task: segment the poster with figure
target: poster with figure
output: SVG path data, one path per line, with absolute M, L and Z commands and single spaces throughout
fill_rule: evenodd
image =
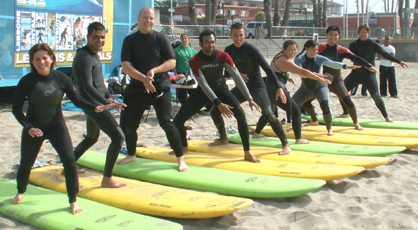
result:
M 15 67 L 29 67 L 29 58 L 28 51 L 34 45 L 38 43 L 48 43 L 54 51 L 57 58 L 57 65 L 71 65 L 73 59 L 77 49 L 87 45 L 87 29 L 89 24 L 96 21 L 103 23 L 106 29 L 106 41 L 105 45 L 99 54 L 103 63 L 110 63 L 112 60 L 112 46 L 113 26 L 113 0 L 15 0 L 15 27 L 16 31 L 15 36 Z

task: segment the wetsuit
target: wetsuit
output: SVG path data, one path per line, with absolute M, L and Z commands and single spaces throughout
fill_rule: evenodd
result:
M 79 189 L 77 170 L 74 157 L 72 142 L 61 109 L 61 101 L 65 93 L 75 105 L 83 109 L 94 111 L 96 106 L 84 100 L 76 93 L 69 77 L 58 71 L 52 70 L 48 76 L 43 76 L 36 73 L 30 73 L 24 76 L 19 82 L 15 93 L 12 111 L 17 120 L 24 128 L 22 132 L 20 167 L 17 174 L 17 183 L 18 193 L 23 194 L 26 190 L 31 169 L 35 161 L 44 140 L 48 139 L 57 152 L 64 167 L 64 172 L 67 191 L 70 203 L 75 202 Z M 39 128 L 43 133 L 43 137 L 31 137 L 27 132 L 32 128 Z M 21 109 L 27 97 L 29 104 L 26 116 Z
M 128 106 L 121 112 L 120 125 L 125 135 L 128 153 L 131 156 L 135 156 L 137 138 L 137 130 L 144 112 L 150 105 L 154 106 L 159 124 L 165 132 L 168 140 L 177 157 L 179 157 L 183 155 L 179 133 L 172 121 L 171 110 L 171 94 L 170 90 L 171 84 L 168 73 L 158 73 L 154 75 L 153 84 L 157 91 L 153 93 L 147 93 L 143 82 L 132 78 L 124 93 L 124 103 Z M 162 64 L 167 60 L 175 59 L 174 53 L 169 41 L 164 34 L 153 31 L 147 34 L 143 34 L 138 31 L 127 36 L 124 40 L 122 48 L 121 57 L 122 62 L 127 61 L 139 72 L 146 75 L 149 70 Z
M 87 46 L 86 46 L 78 50 L 74 59 L 72 70 L 73 76 L 78 90 L 81 97 L 89 102 L 101 105 L 105 105 L 111 102 L 105 98 L 110 98 L 110 97 L 105 86 L 102 71 L 102 66 L 99 55 L 95 53 Z M 108 148 L 104 172 L 104 176 L 111 177 L 114 165 L 115 164 L 124 140 L 124 136 L 122 131 L 112 114 L 107 110 L 105 110 L 101 113 L 96 113 L 93 111 L 83 111 L 87 116 L 86 126 L 87 130 L 87 134 L 82 142 L 78 144 L 74 151 L 76 161 L 92 146 L 98 141 L 100 130 L 102 130 L 111 138 L 111 142 Z
M 174 119 L 174 122 L 180 133 L 183 147 L 187 147 L 187 133 L 184 125 L 187 120 L 196 113 L 200 111 L 200 109 L 206 105 L 214 103 L 217 107 L 221 102 L 233 107 L 232 111 L 237 121 L 239 133 L 243 143 L 244 151 L 250 151 L 249 140 L 249 134 L 248 127 L 244 112 L 237 99 L 228 89 L 224 75 L 224 67 L 226 68 L 233 78 L 235 82 L 247 100 L 253 100 L 230 56 L 222 51 L 216 50 L 209 56 L 201 51 L 196 55 L 190 59 L 189 63 L 192 73 L 200 86 L 195 91 L 182 106 Z M 215 124 L 219 124 L 222 122 L 214 120 Z
M 293 98 L 298 105 L 300 105 L 304 103 L 310 99 L 316 97 L 319 103 L 322 110 L 324 119 L 326 123 L 327 131 L 331 129 L 332 118 L 332 114 L 329 105 L 329 91 L 326 83 L 322 83 L 319 81 L 307 78 L 305 76 L 301 76 L 302 78 L 302 82 L 301 87 L 297 90 L 293 96 Z M 323 66 L 327 66 L 332 68 L 339 69 L 346 68 L 346 65 L 339 62 L 335 62 L 321 55 L 317 55 L 313 58 L 309 58 L 305 55 L 296 57 L 294 61 L 296 65 L 314 72 L 322 74 Z
M 282 145 L 288 144 L 284 130 L 277 118 L 273 113 L 266 87 L 260 72 L 260 65 L 266 73 L 275 81 L 275 88 L 285 88 L 283 84 L 278 81 L 275 74 L 256 47 L 251 44 L 244 42 L 242 46 L 238 48 L 233 44 L 225 48 L 225 52 L 230 55 L 237 68 L 240 73 L 246 74 L 249 79 L 246 85 L 251 95 L 262 110 L 262 115 L 270 124 L 276 135 L 280 138 Z M 217 106 L 213 106 L 211 110 L 211 115 L 220 134 L 220 139 L 227 139 L 224 120 Z M 241 103 L 246 101 L 246 99 L 238 87 L 234 87 L 231 91 L 238 100 Z M 276 93 L 274 92 L 274 102 Z
M 285 85 L 288 81 L 289 73 L 280 71 L 275 73 L 278 80 L 285 86 L 284 91 L 287 97 L 287 103 L 283 104 L 281 100 L 275 100 L 277 89 L 271 77 L 268 76 L 265 82 L 267 90 L 271 104 L 272 109 L 275 115 L 278 116 L 277 106 L 286 111 L 287 117 L 287 122 L 292 124 L 292 128 L 296 139 L 302 139 L 301 134 L 301 112 L 299 107 L 290 95 Z M 257 124 L 255 132 L 259 134 L 268 122 L 261 116 Z M 276 56 L 277 59 L 281 56 Z M 275 59 L 271 62 L 274 63 Z M 278 69 L 276 65 L 277 70 Z
M 375 72 L 370 72 L 367 68 L 362 67 L 362 68 L 352 70 L 350 74 L 345 78 L 344 82 L 346 87 L 348 91 L 350 91 L 359 84 L 363 84 L 368 90 L 376 105 L 382 114 L 384 118 L 387 118 L 388 116 L 383 99 L 379 96 L 379 90 Z M 358 39 L 350 43 L 349 48 L 351 52 L 358 56 L 362 58 L 374 66 L 376 53 L 378 53 L 384 57 L 384 58 L 397 63 L 402 63 L 398 58 L 394 57 L 388 53 L 377 43 L 368 38 L 364 42 Z M 347 108 L 342 104 L 344 110 L 344 114 L 348 114 Z M 353 62 L 356 64 L 360 64 L 361 63 Z
M 328 85 L 329 91 L 337 95 L 340 100 L 347 106 L 349 114 L 352 119 L 354 123 L 358 123 L 357 116 L 356 108 L 350 97 L 348 92 L 344 84 L 344 81 L 341 75 L 341 69 L 335 69 L 324 66 L 323 73 L 330 73 L 333 77 L 332 84 Z M 333 61 L 342 62 L 344 58 L 350 59 L 352 61 L 359 64 L 359 65 L 368 67 L 369 68 L 373 66 L 362 58 L 355 55 L 348 49 L 337 44 L 333 46 L 331 46 L 326 43 L 321 43 L 318 48 L 318 54 L 326 57 Z M 303 104 L 306 109 L 314 109 L 311 103 L 312 99 Z

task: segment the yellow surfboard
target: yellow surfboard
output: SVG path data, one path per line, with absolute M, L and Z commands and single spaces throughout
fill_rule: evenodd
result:
M 254 163 L 246 161 L 241 157 L 230 156 L 205 153 L 192 152 L 190 151 L 184 155 L 187 164 L 196 165 L 207 167 L 211 167 L 229 170 L 261 174 L 269 175 L 293 177 L 316 179 L 322 179 L 327 181 L 345 178 L 355 175 L 365 170 L 365 167 L 356 166 L 334 165 L 318 164 L 278 161 L 274 160 L 262 159 L 260 163 Z M 170 149 L 164 148 L 147 146 L 149 147 L 137 147 L 136 155 L 140 157 L 156 160 L 172 162 L 177 162 L 176 157 L 169 155 Z
M 395 160 L 391 157 L 374 157 L 354 156 L 327 154 L 313 153 L 293 150 L 289 155 L 278 155 L 281 149 L 270 148 L 266 147 L 251 146 L 251 153 L 258 158 L 263 159 L 294 162 L 298 162 L 318 164 L 340 165 L 359 166 L 370 168 L 386 164 Z M 189 150 L 198 152 L 234 156 L 240 157 L 244 154 L 242 145 L 230 143 L 226 145 L 209 146 L 210 141 L 193 139 L 188 141 L 188 146 Z
M 206 193 L 166 186 L 117 177 L 112 177 L 116 180 L 127 184 L 127 187 L 117 188 L 103 188 L 100 186 L 103 175 L 98 173 L 90 172 L 83 174 L 79 174 L 79 183 L 80 191 L 78 196 L 98 202 L 126 210 L 149 215 L 166 217 L 181 218 L 211 218 L 226 215 L 253 204 L 252 199 L 239 198 L 230 196 L 218 195 L 211 193 Z M 66 189 L 64 177 L 61 173 L 63 168 L 59 166 L 50 166 L 42 168 L 33 169 L 30 176 L 30 182 L 36 185 L 59 192 L 66 193 Z
M 353 127 L 336 126 L 332 126 L 332 129 L 334 133 L 340 133 L 360 135 L 382 136 L 391 137 L 399 137 L 418 138 L 418 134 L 417 130 L 397 129 L 372 128 L 367 128 L 367 127 L 362 130 L 357 130 Z M 325 132 L 327 131 L 326 126 L 322 125 L 318 125 L 320 126 L 302 126 L 302 131 L 312 131 Z M 282 126 L 285 129 L 291 128 L 291 126 L 287 124 Z
M 339 143 L 350 144 L 367 145 L 390 146 L 404 146 L 409 149 L 414 148 L 418 148 L 418 138 L 389 137 L 383 136 L 358 135 L 352 134 L 340 133 L 336 133 L 332 136 L 328 136 L 326 131 L 321 132 L 302 130 L 302 138 L 310 140 L 319 141 Z M 265 127 L 262 131 L 263 134 L 267 136 L 276 136 L 271 127 Z M 293 131 L 285 131 L 287 138 L 295 138 Z M 250 129 L 254 130 L 254 127 L 250 127 Z

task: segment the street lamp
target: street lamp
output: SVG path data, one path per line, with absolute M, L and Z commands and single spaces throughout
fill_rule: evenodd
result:
M 224 1 L 220 1 L 219 3 L 218 1 L 218 9 L 219 11 L 222 7 L 223 19 L 223 24 L 222 31 L 222 35 L 224 35 L 225 19 L 225 3 Z

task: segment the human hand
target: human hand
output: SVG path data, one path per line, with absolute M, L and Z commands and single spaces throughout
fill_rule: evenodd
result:
M 230 110 L 234 108 L 233 107 L 223 103 L 221 103 L 217 106 L 219 110 L 226 118 L 233 118 L 231 117 L 235 114 Z
M 371 67 L 364 67 L 367 69 L 371 72 L 375 72 L 380 75 L 380 73 L 378 69 L 376 67 L 372 65 Z
M 293 78 L 289 77 L 288 80 L 288 81 L 296 86 L 296 84 Z
M 283 89 L 282 88 L 278 88 L 276 92 L 276 102 L 279 98 L 280 97 L 282 102 L 284 103 L 282 104 L 286 104 L 287 103 L 287 99 L 286 94 L 285 94 Z
M 42 137 L 43 135 L 43 133 L 40 129 L 36 128 L 32 128 L 28 130 L 28 134 L 33 138 L 34 137 Z
M 252 111 L 253 111 L 253 107 L 254 108 L 259 112 L 261 113 L 262 111 L 260 107 L 253 101 L 255 100 L 249 100 L 249 105 Z
M 240 73 L 241 76 L 245 83 L 248 83 L 249 77 L 248 79 L 248 74 L 246 74 Z
M 406 68 L 404 67 L 409 68 L 409 66 L 406 62 L 403 61 L 399 64 L 404 68 Z

